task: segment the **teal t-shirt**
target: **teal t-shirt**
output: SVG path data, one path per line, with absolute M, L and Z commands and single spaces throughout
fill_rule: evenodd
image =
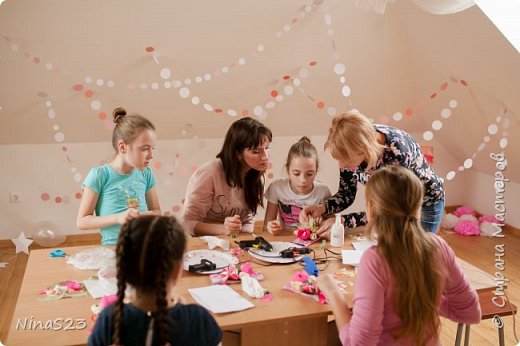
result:
M 121 174 L 114 170 L 109 164 L 91 169 L 84 181 L 83 185 L 95 191 L 99 196 L 95 210 L 97 216 L 113 215 L 128 210 L 128 200 L 137 198 L 140 211 L 147 211 L 146 194 L 149 189 L 156 185 L 156 180 L 150 167 L 142 171 L 135 169 L 129 174 Z M 102 242 L 103 245 L 113 245 L 117 243 L 118 236 L 120 231 L 121 225 L 115 224 L 107 227 L 101 228 Z

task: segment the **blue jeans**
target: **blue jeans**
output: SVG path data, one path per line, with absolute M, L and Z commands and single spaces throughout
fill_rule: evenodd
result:
M 421 212 L 421 225 L 425 231 L 430 232 L 437 233 L 443 215 L 444 207 L 444 201 L 441 201 L 436 204 L 429 206 L 423 206 Z

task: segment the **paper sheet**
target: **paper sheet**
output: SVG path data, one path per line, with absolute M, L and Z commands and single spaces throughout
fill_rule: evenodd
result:
M 223 313 L 243 310 L 254 307 L 253 304 L 241 296 L 235 291 L 227 285 L 214 285 L 210 286 L 188 289 L 189 292 L 198 303 L 214 313 Z
M 350 265 L 355 266 L 359 265 L 361 257 L 362 257 L 364 251 L 356 250 L 342 250 L 342 258 L 343 264 L 347 264 Z
M 360 241 L 356 242 L 352 242 L 352 245 L 356 251 L 357 250 L 364 252 L 367 249 L 374 245 L 377 245 L 373 242 L 369 241 Z
M 100 298 L 104 296 L 111 295 L 113 295 L 117 293 L 117 287 L 115 290 L 109 289 L 103 285 L 102 285 L 100 281 L 96 279 L 88 279 L 83 281 L 84 284 L 87 289 L 88 293 L 95 299 Z

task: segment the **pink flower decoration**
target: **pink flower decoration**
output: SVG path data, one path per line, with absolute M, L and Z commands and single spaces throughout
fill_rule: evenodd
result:
M 268 293 L 269 294 L 265 294 L 262 298 L 260 298 L 261 301 L 266 302 L 271 302 L 273 298 L 272 294 Z
M 80 283 L 73 281 L 66 281 L 64 284 L 67 288 L 72 290 L 76 290 L 76 291 L 81 289 L 81 287 Z
M 240 271 L 248 274 L 251 275 L 254 273 L 251 263 L 247 262 L 240 266 Z
M 297 237 L 302 240 L 307 240 L 309 239 L 311 235 L 311 231 L 308 229 L 298 229 L 297 233 Z
M 477 214 L 472 208 L 468 207 L 458 207 L 453 213 L 455 216 L 460 217 L 463 215 L 469 214 L 470 215 L 476 216 Z
M 300 271 L 298 272 L 297 272 L 292 276 L 291 281 L 300 282 L 305 282 L 309 279 L 309 275 L 304 271 Z
M 455 232 L 460 235 L 464 235 L 468 236 L 475 235 L 480 235 L 480 231 L 479 227 L 469 220 L 465 220 L 457 223 L 454 228 Z
M 478 219 L 480 223 L 486 222 L 493 223 L 500 223 L 493 215 L 487 214 L 482 216 Z

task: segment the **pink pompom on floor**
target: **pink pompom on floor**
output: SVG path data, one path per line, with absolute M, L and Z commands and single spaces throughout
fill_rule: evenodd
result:
M 469 220 L 462 220 L 464 221 L 460 221 L 455 225 L 454 229 L 457 234 L 462 235 L 469 236 L 476 235 L 480 235 L 480 231 L 479 227 Z
M 477 214 L 472 208 L 468 207 L 458 207 L 453 213 L 455 216 L 460 217 L 463 215 L 467 215 L 467 214 L 475 216 L 477 216 Z
M 486 222 L 493 223 L 500 223 L 493 215 L 487 214 L 485 215 L 483 215 L 478 219 L 480 223 Z

